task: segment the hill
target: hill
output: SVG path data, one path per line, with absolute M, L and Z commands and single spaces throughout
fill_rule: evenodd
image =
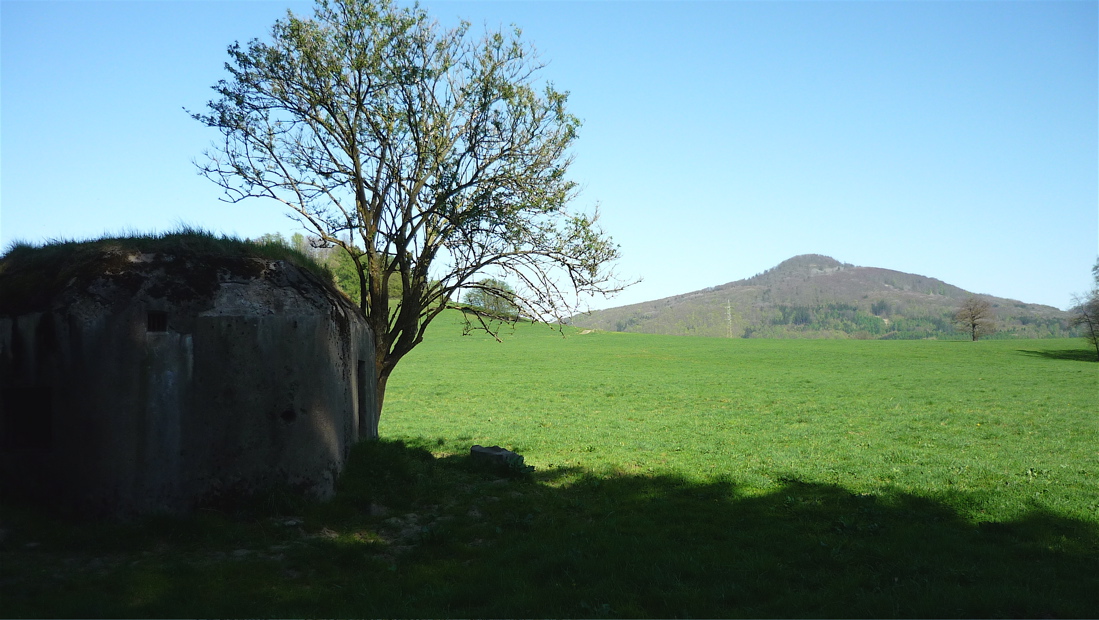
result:
M 881 268 L 853 266 L 822 255 L 809 254 L 793 257 L 771 269 L 747 279 L 662 299 L 572 316 L 569 322 L 576 327 L 611 331 L 718 337 L 914 339 L 963 337 L 952 325 L 952 316 L 963 299 L 973 294 L 934 278 Z M 1069 314 L 1054 307 L 983 295 L 976 295 L 992 303 L 999 329 L 993 337 L 1024 338 L 1063 337 L 1071 334 L 1068 323 Z

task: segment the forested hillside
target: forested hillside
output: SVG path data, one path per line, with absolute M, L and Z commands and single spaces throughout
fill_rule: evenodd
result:
M 611 331 L 746 338 L 854 338 L 877 339 L 961 338 L 965 335 L 956 330 L 951 319 L 961 302 L 972 294 L 938 279 L 879 268 L 859 267 L 824 256 L 808 254 L 795 257 L 753 277 L 673 297 L 574 316 L 570 323 L 578 327 Z M 1053 307 L 982 295 L 977 295 L 991 303 L 998 323 L 994 338 L 1037 338 L 1075 335 L 1069 329 L 1069 314 Z

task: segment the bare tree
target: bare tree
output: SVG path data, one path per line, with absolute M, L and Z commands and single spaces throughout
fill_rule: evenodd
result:
M 954 318 L 955 323 L 971 335 L 972 341 L 976 341 L 981 337 L 995 332 L 995 316 L 990 302 L 975 296 L 969 296 L 962 303 Z
M 1099 258 L 1092 270 L 1094 281 L 1094 285 L 1091 291 L 1082 296 L 1074 296 L 1075 306 L 1072 311 L 1074 316 L 1071 322 L 1074 326 L 1083 326 L 1084 337 L 1089 344 L 1096 349 L 1097 360 L 1099 358 Z
M 260 197 L 277 200 L 326 246 L 339 248 L 351 257 L 358 273 L 362 309 L 375 334 L 378 412 L 382 407 L 387 379 L 400 359 L 422 341 L 427 325 L 484 274 L 499 274 L 516 283 L 514 303 L 522 315 L 549 322 L 575 313 L 584 295 L 617 293 L 623 286 L 609 269 L 620 251 L 597 225 L 597 216 L 569 210 L 577 186 L 566 178 L 580 121 L 566 111 L 567 94 L 539 81 L 541 65 L 516 28 L 510 32 L 490 31 L 482 38 L 470 37 L 468 23 L 443 31 L 420 7 L 401 8 L 389 0 L 319 0 L 312 20 L 290 14 L 272 26 L 271 41 L 229 46 L 228 79 L 218 83 L 207 113 L 192 117 L 222 133 L 224 139 L 208 151 L 200 172 L 224 188 L 228 202 Z M 391 297 L 390 280 L 400 281 L 399 296 Z

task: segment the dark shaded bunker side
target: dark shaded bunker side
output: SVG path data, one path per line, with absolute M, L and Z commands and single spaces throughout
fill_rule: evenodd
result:
M 111 240 L 42 248 L 17 247 L 0 260 L 0 490 L 29 496 L 52 507 L 84 514 L 119 516 L 155 512 L 181 513 L 220 498 L 252 494 L 277 486 L 321 498 L 329 496 L 353 442 L 378 436 L 372 334 L 359 309 L 322 276 L 290 259 L 259 256 L 238 241 L 227 250 L 210 251 L 160 240 L 155 249 Z

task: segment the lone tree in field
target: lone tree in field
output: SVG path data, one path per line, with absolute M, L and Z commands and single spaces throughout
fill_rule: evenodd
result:
M 977 341 L 979 337 L 993 333 L 995 329 L 995 318 L 990 301 L 971 296 L 964 300 L 961 306 L 954 316 L 954 322 L 971 335 L 972 341 Z
M 466 23 L 445 31 L 418 7 L 402 8 L 387 0 L 319 0 L 311 20 L 290 14 L 273 25 L 270 41 L 229 46 L 228 78 L 213 87 L 219 96 L 194 118 L 224 135 L 208 152 L 200 172 L 224 188 L 230 203 L 256 197 L 275 199 L 323 244 L 346 252 L 356 266 L 362 309 L 376 336 L 375 367 L 380 412 L 387 380 L 399 360 L 422 341 L 427 325 L 454 301 L 462 288 L 489 272 L 517 281 L 513 304 L 525 316 L 550 322 L 575 313 L 583 295 L 615 293 L 623 287 L 609 270 L 619 250 L 597 224 L 597 217 L 568 209 L 577 185 L 566 178 L 580 121 L 566 110 L 567 94 L 539 81 L 541 66 L 517 29 L 473 38 Z M 399 296 L 391 296 L 390 281 L 399 280 Z
M 1083 326 L 1083 334 L 1088 343 L 1096 349 L 1097 360 L 1099 357 L 1099 258 L 1092 270 L 1094 281 L 1093 289 L 1082 297 L 1078 296 L 1074 298 L 1076 305 L 1073 309 L 1074 316 L 1071 321 L 1073 326 Z
M 482 313 L 492 320 L 512 320 L 517 318 L 518 309 L 515 300 L 515 291 L 505 282 L 492 278 L 487 278 L 480 281 L 466 286 L 470 289 L 465 295 L 464 302 L 473 308 L 475 312 Z

